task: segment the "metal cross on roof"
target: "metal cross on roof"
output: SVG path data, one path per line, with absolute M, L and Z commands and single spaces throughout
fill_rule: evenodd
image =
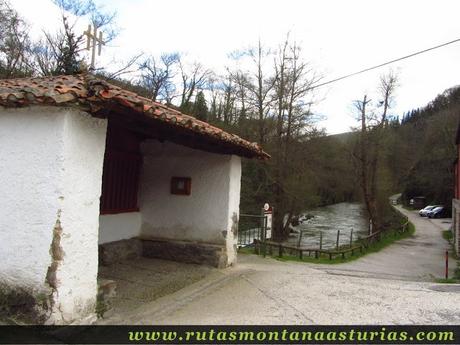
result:
M 102 45 L 104 45 L 104 43 L 102 39 L 102 31 L 99 31 L 99 38 L 97 35 L 97 28 L 95 25 L 93 32 L 91 32 L 92 26 L 90 25 L 92 24 L 88 25 L 88 30 L 83 33 L 87 36 L 87 48 L 85 49 L 89 50 L 92 49 L 90 69 L 94 71 L 95 65 L 96 46 L 98 49 L 98 56 L 102 55 L 101 54 Z

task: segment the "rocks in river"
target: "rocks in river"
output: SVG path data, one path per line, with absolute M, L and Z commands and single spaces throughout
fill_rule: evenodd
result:
M 293 226 L 297 226 L 301 223 L 300 221 L 300 217 L 298 216 L 296 216 L 292 218 L 291 221 L 291 225 Z
M 315 217 L 311 214 L 304 214 L 306 215 L 295 216 L 291 219 L 290 224 L 291 226 L 295 227 Z
M 300 230 L 290 227 L 289 230 L 290 228 L 290 234 L 296 234 L 300 233 Z
M 315 215 L 309 214 L 305 214 L 307 215 L 303 215 L 299 217 L 299 222 L 302 223 L 307 221 L 315 217 L 313 216 Z

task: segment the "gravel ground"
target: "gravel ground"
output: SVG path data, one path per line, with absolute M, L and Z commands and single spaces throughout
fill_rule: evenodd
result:
M 98 320 L 100 324 L 352 324 L 460 324 L 460 284 L 433 284 L 434 278 L 442 277 L 444 272 L 444 252 L 450 245 L 441 237 L 441 231 L 449 226 L 446 220 L 433 221 L 419 217 L 416 213 L 401 209 L 417 227 L 415 236 L 398 242 L 377 253 L 368 255 L 356 261 L 339 265 L 315 265 L 293 262 L 281 262 L 270 258 L 264 259 L 254 255 L 240 255 L 238 264 L 231 268 L 219 270 L 197 265 L 188 265 L 159 260 L 143 259 L 111 268 L 111 272 L 101 272 L 108 278 L 118 278 L 120 298 L 115 303 L 115 310 L 104 319 Z
M 298 324 L 458 324 L 460 320 L 460 285 L 446 285 L 424 282 L 356 277 L 337 275 L 314 269 L 305 264 L 293 262 L 280 262 L 273 259 L 265 259 L 252 255 L 240 255 L 240 261 L 236 267 L 223 270 L 212 270 L 205 278 L 174 293 L 142 306 L 134 310 L 129 310 L 99 321 L 102 324 Z
M 99 267 L 99 278 L 112 280 L 116 281 L 116 296 L 111 302 L 112 308 L 106 315 L 122 313 L 138 308 L 161 297 L 175 292 L 206 277 L 213 269 L 207 266 L 190 264 L 186 264 L 170 261 L 157 259 L 139 258 L 139 259 L 127 261 L 107 266 L 103 266 Z

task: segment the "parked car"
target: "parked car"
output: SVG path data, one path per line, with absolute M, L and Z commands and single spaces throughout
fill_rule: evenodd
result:
M 433 210 L 434 208 L 439 207 L 442 205 L 429 205 L 419 211 L 419 215 L 423 217 L 427 217 L 429 212 Z
M 441 207 L 437 207 L 430 211 L 429 210 L 428 217 L 431 218 L 443 218 L 450 217 L 450 213 L 448 208 L 444 207 L 440 206 Z

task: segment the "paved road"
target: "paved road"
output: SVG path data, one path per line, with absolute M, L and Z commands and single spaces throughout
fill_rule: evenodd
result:
M 303 263 L 289 262 L 280 262 L 270 258 L 265 259 L 252 255 L 241 255 L 240 260 L 236 267 L 223 270 L 215 270 L 204 279 L 183 289 L 133 310 L 99 321 L 100 324 L 271 324 L 460 324 L 460 285 L 446 285 L 432 283 L 335 275 L 311 268 Z
M 423 281 L 432 281 L 436 278 L 443 278 L 445 274 L 445 251 L 451 249 L 448 243 L 442 236 L 442 230 L 449 228 L 450 224 L 448 221 L 439 219 L 433 220 L 424 217 L 420 217 L 416 211 L 409 211 L 399 206 L 395 207 L 407 216 L 411 222 L 415 225 L 416 231 L 414 236 L 397 242 L 379 252 L 367 255 L 359 260 L 335 266 L 314 265 L 314 267 L 331 273 L 371 277 Z M 449 276 L 452 276 L 455 264 L 455 261 L 451 258 L 450 263 Z

